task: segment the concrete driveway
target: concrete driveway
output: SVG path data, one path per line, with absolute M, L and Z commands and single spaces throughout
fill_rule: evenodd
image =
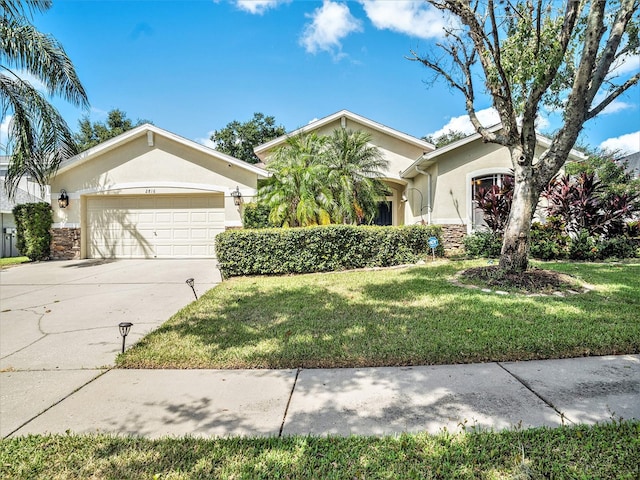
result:
M 4 437 L 34 416 L 47 409 L 101 374 L 114 364 L 115 357 L 121 350 L 122 341 L 117 325 L 126 320 L 134 324 L 126 341 L 129 346 L 195 299 L 192 290 L 184 281 L 194 277 L 196 291 L 199 296 L 220 282 L 220 275 L 214 260 L 83 260 L 34 263 L 0 270 L 0 436 Z

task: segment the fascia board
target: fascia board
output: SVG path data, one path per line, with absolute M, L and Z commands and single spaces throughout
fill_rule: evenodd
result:
M 106 141 L 88 150 L 66 160 L 62 163 L 56 174 L 60 174 L 79 166 L 96 157 L 144 135 L 148 132 L 152 132 L 157 135 L 161 136 L 198 151 L 238 167 L 249 171 L 263 177 L 269 176 L 266 170 L 200 144 L 150 124 L 144 124 Z
M 436 148 L 430 143 L 373 121 L 365 117 L 356 114 L 347 110 L 342 110 L 333 114 L 310 123 L 309 124 L 263 144 L 254 148 L 254 153 L 263 161 L 266 152 L 284 143 L 287 138 L 313 131 L 319 128 L 343 117 L 347 119 L 361 124 L 373 130 L 378 131 L 412 144 L 424 150 L 431 151 Z

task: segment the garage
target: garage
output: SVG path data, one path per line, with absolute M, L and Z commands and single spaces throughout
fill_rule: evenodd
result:
M 202 195 L 103 195 L 87 197 L 86 206 L 86 258 L 122 258 L 129 259 L 152 258 L 215 258 L 214 243 L 215 236 L 225 230 L 224 196 L 220 194 L 211 193 Z

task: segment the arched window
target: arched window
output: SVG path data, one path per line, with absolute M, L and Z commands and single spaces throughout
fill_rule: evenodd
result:
M 502 187 L 505 176 L 513 178 L 513 175 L 502 173 L 491 173 L 477 176 L 472 178 L 471 183 L 471 190 L 472 208 L 471 212 L 472 230 L 476 231 L 479 230 L 483 230 L 487 228 L 483 217 L 483 212 L 477 206 L 473 200 L 478 192 L 481 188 L 486 190 L 491 188 L 495 185 Z

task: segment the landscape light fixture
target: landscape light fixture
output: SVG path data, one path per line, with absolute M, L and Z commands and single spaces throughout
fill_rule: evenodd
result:
M 231 192 L 231 196 L 232 196 L 234 200 L 234 204 L 237 206 L 240 206 L 242 197 L 242 195 L 240 191 L 238 185 L 235 190 Z
M 122 353 L 126 352 L 125 351 L 125 340 L 130 331 L 131 328 L 133 324 L 130 322 L 120 322 L 119 327 L 120 333 L 122 337 Z
M 409 187 L 402 193 L 401 200 L 402 203 L 406 203 L 408 200 L 407 194 L 410 190 L 415 191 L 419 194 L 420 198 L 420 209 L 421 223 L 423 224 L 425 223 L 423 213 L 425 207 L 423 206 L 424 202 L 424 197 L 421 191 L 418 189 L 414 187 Z
M 63 209 L 67 207 L 69 204 L 69 198 L 67 194 L 66 190 L 62 189 L 60 192 L 60 195 L 58 199 L 58 204 L 59 208 Z
M 186 284 L 192 288 L 196 300 L 198 300 L 198 299 L 194 286 L 194 278 L 190 278 L 186 280 Z

